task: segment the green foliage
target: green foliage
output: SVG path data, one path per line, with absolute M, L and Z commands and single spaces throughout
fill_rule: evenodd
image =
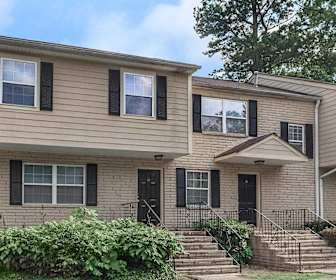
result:
M 320 232 L 321 235 L 334 244 L 335 242 L 336 244 L 336 228 L 326 228 Z
M 267 73 L 293 76 L 332 82 L 336 82 L 336 0 L 284 0 L 267 1 L 263 0 L 247 1 L 242 0 L 236 1 L 202 0 L 199 6 L 194 9 L 194 16 L 196 21 L 195 29 L 200 37 L 209 39 L 208 49 L 206 53 L 210 56 L 217 54 L 221 55 L 224 63 L 223 68 L 215 70 L 213 74 L 218 77 L 239 78 L 245 78 L 254 71 L 258 71 Z
M 324 221 L 316 221 L 309 223 L 304 226 L 306 227 L 317 233 L 319 233 L 325 229 L 328 228 L 332 227 L 328 222 Z M 333 223 L 335 222 L 330 222 Z
M 133 270 L 125 272 L 121 275 L 114 277 L 114 280 L 177 280 L 175 274 L 170 267 L 165 266 L 165 267 L 155 270 Z M 68 280 L 79 280 L 83 278 L 68 278 L 58 277 L 38 276 L 30 275 L 32 274 L 14 272 L 9 270 L 5 268 L 0 268 L 0 280 L 63 280 L 67 279 Z
M 110 279 L 126 272 L 128 267 L 145 267 L 149 269 L 156 269 L 166 265 L 168 259 L 181 251 L 181 247 L 173 235 L 167 231 L 146 226 L 129 219 L 122 219 L 109 222 L 98 220 L 95 211 L 84 209 L 79 209 L 69 219 L 58 222 L 51 222 L 43 225 L 22 229 L 14 228 L 0 231 L 0 264 L 11 268 L 17 271 L 25 271 L 38 275 L 57 275 L 65 277 L 89 277 L 97 279 Z
M 242 264 L 246 264 L 251 259 L 253 254 L 252 249 L 249 243 L 250 238 L 251 230 L 247 225 L 235 220 L 225 220 L 221 221 L 207 221 L 202 223 L 201 228 L 206 229 L 211 233 L 226 250 L 229 254 L 235 258 L 238 262 Z

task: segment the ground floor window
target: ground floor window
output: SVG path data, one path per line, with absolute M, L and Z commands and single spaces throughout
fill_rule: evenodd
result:
M 187 171 L 186 178 L 187 182 L 186 183 L 186 201 L 188 206 L 200 205 L 203 203 L 208 204 L 209 202 L 209 172 L 191 171 Z
M 84 176 L 85 170 L 84 166 L 60 165 L 36 164 L 24 164 L 23 173 L 24 173 L 23 188 L 23 203 L 38 203 L 61 204 L 84 204 L 84 197 L 85 181 Z

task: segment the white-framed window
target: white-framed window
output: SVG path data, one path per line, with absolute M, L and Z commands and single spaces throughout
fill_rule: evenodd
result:
M 23 166 L 23 203 L 33 203 L 56 204 L 84 204 L 85 198 L 85 166 L 39 164 L 25 163 Z
M 187 206 L 203 205 L 204 203 L 205 205 L 209 204 L 209 172 L 207 171 L 192 171 L 188 170 L 190 171 L 186 171 L 186 202 Z
M 0 63 L 0 103 L 34 107 L 37 103 L 37 64 L 36 62 L 7 58 L 1 58 Z
M 202 131 L 217 132 L 233 134 L 238 134 L 247 135 L 247 102 L 243 101 L 230 100 L 215 98 L 206 97 L 202 97 Z
M 296 124 L 288 124 L 288 143 L 299 151 L 302 152 L 304 152 L 305 148 L 305 143 L 304 138 L 305 140 L 304 131 L 304 125 Z
M 124 87 L 124 113 L 127 115 L 133 115 L 154 117 L 154 76 L 135 73 L 124 72 L 123 76 L 124 78 L 123 89 Z

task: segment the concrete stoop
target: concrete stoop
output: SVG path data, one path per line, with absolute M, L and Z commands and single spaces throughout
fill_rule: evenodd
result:
M 184 248 L 184 253 L 178 256 L 175 260 L 175 267 L 177 273 L 191 277 L 191 279 L 196 279 L 193 277 L 211 275 L 211 276 L 227 274 L 239 273 L 239 266 L 234 264 L 233 260 L 227 256 L 223 250 L 219 250 L 217 243 L 215 243 L 212 237 L 206 235 L 206 231 L 189 231 L 186 230 L 182 231 L 173 231 L 179 237 Z
M 253 264 L 273 269 L 285 271 L 298 271 L 300 268 L 298 260 L 299 259 L 298 250 L 294 248 L 294 241 L 280 242 L 280 238 L 273 234 L 272 241 L 269 241 L 266 237 L 267 233 L 263 234 L 257 231 L 256 231 L 252 237 L 252 243 L 254 255 L 252 261 Z M 297 231 L 288 231 L 301 243 L 301 271 L 320 271 L 324 269 L 336 269 L 336 248 L 330 245 L 324 240 L 307 230 L 299 230 Z M 293 246 L 293 249 L 287 249 L 287 253 L 280 247 L 292 248 Z

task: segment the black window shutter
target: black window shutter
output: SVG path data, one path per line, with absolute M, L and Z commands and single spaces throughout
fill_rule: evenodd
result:
M 186 205 L 186 176 L 185 172 L 186 173 L 184 168 L 176 168 L 176 206 L 179 207 L 185 207 Z
M 53 110 L 53 63 L 43 62 L 41 62 L 40 65 L 40 110 L 51 111 Z
M 87 164 L 86 167 L 86 205 L 89 206 L 97 206 L 97 164 Z
M 280 130 L 281 135 L 281 139 L 287 142 L 288 142 L 288 122 L 281 122 L 280 124 L 281 128 L 281 132 Z
M 10 160 L 10 205 L 22 205 L 22 161 L 18 160 Z
M 193 101 L 193 132 L 202 132 L 201 123 L 201 95 L 195 95 L 194 93 L 192 97 Z
M 255 100 L 249 100 L 249 106 L 248 110 L 249 120 L 249 136 L 256 137 L 257 137 L 257 101 Z
M 309 159 L 312 159 L 314 156 L 314 147 L 313 142 L 314 144 L 313 135 L 313 125 L 311 124 L 306 124 L 305 127 L 305 140 L 306 154 Z
M 218 170 L 211 170 L 211 207 L 215 208 L 219 208 L 220 206 L 220 171 Z
M 110 69 L 109 72 L 109 114 L 114 115 L 120 115 L 120 70 L 114 70 Z
M 157 97 L 157 119 L 166 120 L 167 120 L 167 77 L 165 76 L 157 76 L 156 82 L 157 94 L 156 99 Z

